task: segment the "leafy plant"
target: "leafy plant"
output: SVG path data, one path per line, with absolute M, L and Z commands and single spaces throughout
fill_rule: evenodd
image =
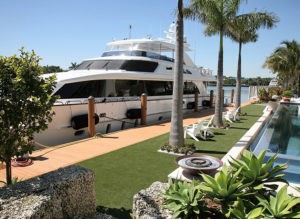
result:
M 266 89 L 262 88 L 261 87 L 258 91 L 258 96 L 261 101 L 267 101 L 271 98 L 269 98 L 269 94 Z
M 195 143 L 188 144 L 184 144 L 184 146 L 180 147 L 172 146 L 168 144 L 170 143 L 166 143 L 160 147 L 161 150 L 165 150 L 169 152 L 179 153 L 183 154 L 187 154 L 192 151 L 196 149 L 195 145 L 193 144 Z
M 243 179 L 238 178 L 242 168 L 241 168 L 235 172 L 229 171 L 226 165 L 224 165 L 220 172 L 216 173 L 214 178 L 209 175 L 205 174 L 201 174 L 202 178 L 203 178 L 204 182 L 199 185 L 200 189 L 204 192 L 207 197 L 211 199 L 216 203 L 221 204 L 222 208 L 222 213 L 228 218 L 230 214 L 230 209 L 232 205 L 239 197 L 241 198 L 252 194 L 250 193 L 245 193 L 244 190 L 246 188 L 251 184 L 249 183 L 243 183 Z
M 39 132 L 46 129 L 54 114 L 51 109 L 55 101 L 56 97 L 51 95 L 55 86 L 55 76 L 51 76 L 47 78 L 42 77 L 43 70 L 39 64 L 40 58 L 33 52 L 25 52 L 23 48 L 21 48 L 19 56 L 15 55 L 10 57 L 4 57 L 0 56 L 0 104 L 1 108 L 0 113 L 0 161 L 5 162 L 6 166 L 6 178 L 7 184 L 12 184 L 11 163 L 11 158 L 27 152 L 31 152 L 33 148 L 32 141 L 34 133 Z
M 298 198 L 288 195 L 287 190 L 287 185 L 283 187 L 282 187 L 276 195 L 277 196 L 269 196 L 269 200 L 262 196 L 258 196 L 257 198 L 259 201 L 259 205 L 263 207 L 264 209 L 264 214 L 266 218 L 284 218 L 288 219 L 295 218 L 300 218 L 300 198 Z
M 234 203 L 231 210 L 231 216 L 232 218 L 241 219 L 258 219 L 263 218 L 263 207 L 254 207 L 248 212 L 249 209 L 246 208 L 242 199 L 238 198 Z
M 206 209 L 204 200 L 199 188 L 199 185 L 197 185 L 196 181 L 192 181 L 192 183 L 177 181 L 177 180 L 173 182 L 171 181 L 168 183 L 170 184 L 169 188 L 164 191 L 164 195 L 166 199 L 164 203 L 166 207 L 174 212 L 173 218 L 192 218 L 201 213 L 199 212 L 205 211 Z
M 12 180 L 11 184 L 13 185 L 23 180 L 21 179 L 20 179 L 17 177 L 13 177 Z M 5 186 L 9 185 L 6 183 L 8 182 L 2 181 L 0 181 L 0 183 L 1 183 Z
M 294 93 L 293 92 L 289 90 L 285 90 L 284 92 L 283 90 L 282 96 L 285 97 L 290 98 L 294 96 Z
M 262 151 L 257 158 L 252 152 L 245 150 L 241 156 L 239 160 L 232 158 L 232 161 L 230 161 L 231 166 L 234 171 L 240 170 L 238 178 L 244 181 L 242 183 L 250 183 L 251 187 L 248 187 L 252 190 L 259 191 L 264 191 L 263 187 L 267 187 L 274 191 L 278 186 L 271 183 L 278 182 L 287 182 L 283 178 L 284 174 L 279 173 L 287 168 L 287 164 L 281 164 L 274 166 L 275 161 L 278 156 L 277 154 L 273 155 L 270 159 L 268 159 L 266 163 L 263 163 L 265 159 L 266 150 Z

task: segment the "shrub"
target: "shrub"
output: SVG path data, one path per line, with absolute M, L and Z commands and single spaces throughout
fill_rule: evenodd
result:
M 292 91 L 288 90 L 284 91 L 283 90 L 282 96 L 288 98 L 290 98 L 294 96 L 294 93 Z
M 187 154 L 195 150 L 196 148 L 194 144 L 195 143 L 187 144 L 186 144 L 182 147 L 177 147 L 169 145 L 169 143 L 166 143 L 160 147 L 161 150 L 169 152 L 179 153 L 183 154 Z
M 300 218 L 300 199 L 287 195 L 287 186 L 285 186 L 276 194 L 277 185 L 273 183 L 284 181 L 282 171 L 287 168 L 287 164 L 282 164 L 274 166 L 277 155 L 273 156 L 264 163 L 266 151 L 262 151 L 257 157 L 248 151 L 244 151 L 240 160 L 233 159 L 231 162 L 231 169 L 224 165 L 220 172 L 216 173 L 214 177 L 206 174 L 201 174 L 204 182 L 197 184 L 194 180 L 191 184 L 176 181 L 171 183 L 169 189 L 165 191 L 166 206 L 173 211 L 175 217 L 190 218 L 204 212 L 209 212 L 213 215 L 214 210 L 203 205 L 203 200 L 210 199 L 213 203 L 221 204 L 221 211 L 224 217 L 231 218 L 246 219 L 257 218 Z
M 200 214 L 201 212 L 206 210 L 205 203 L 202 193 L 200 191 L 199 186 L 196 181 L 192 181 L 192 183 L 183 182 L 175 180 L 174 182 L 170 181 L 169 183 L 170 185 L 168 189 L 163 192 L 166 199 L 164 203 L 166 207 L 174 212 L 173 218 L 192 218 Z

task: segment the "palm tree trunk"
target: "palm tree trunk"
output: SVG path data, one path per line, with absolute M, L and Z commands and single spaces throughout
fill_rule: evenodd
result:
M 180 147 L 184 146 L 183 129 L 183 114 L 182 110 L 183 94 L 183 23 L 182 4 L 182 0 L 178 0 L 178 11 L 177 15 L 176 34 L 175 58 L 174 78 L 173 89 L 172 111 L 171 120 L 171 128 L 170 132 L 169 143 L 171 146 Z
M 215 117 L 214 122 L 217 127 L 222 127 L 223 125 L 222 117 L 223 105 L 224 101 L 222 97 L 223 79 L 223 33 L 221 30 L 220 35 L 220 43 L 219 47 L 218 64 L 217 83 L 216 103 L 215 106 Z
M 13 184 L 12 183 L 12 179 L 11 164 L 11 159 L 9 159 L 5 161 L 6 169 L 6 181 L 7 185 Z
M 236 86 L 236 99 L 235 108 L 236 110 L 239 106 L 240 108 L 241 102 L 241 56 L 242 44 L 243 43 L 239 42 L 239 46 L 238 63 L 237 73 Z

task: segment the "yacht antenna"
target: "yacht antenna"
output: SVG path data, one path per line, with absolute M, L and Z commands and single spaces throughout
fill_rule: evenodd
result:
M 132 25 L 130 23 L 129 28 L 129 39 L 131 39 L 131 35 Z

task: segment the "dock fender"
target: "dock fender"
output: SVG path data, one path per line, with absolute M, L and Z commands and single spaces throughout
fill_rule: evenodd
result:
M 71 125 L 73 129 L 78 130 L 83 128 L 88 127 L 88 114 L 85 114 L 81 115 L 75 116 L 71 118 Z M 96 113 L 94 114 L 95 124 L 97 124 L 99 123 L 99 117 Z
M 139 108 L 134 108 L 132 109 L 128 109 L 126 113 L 126 117 L 130 119 L 137 119 L 141 118 L 141 109 Z

